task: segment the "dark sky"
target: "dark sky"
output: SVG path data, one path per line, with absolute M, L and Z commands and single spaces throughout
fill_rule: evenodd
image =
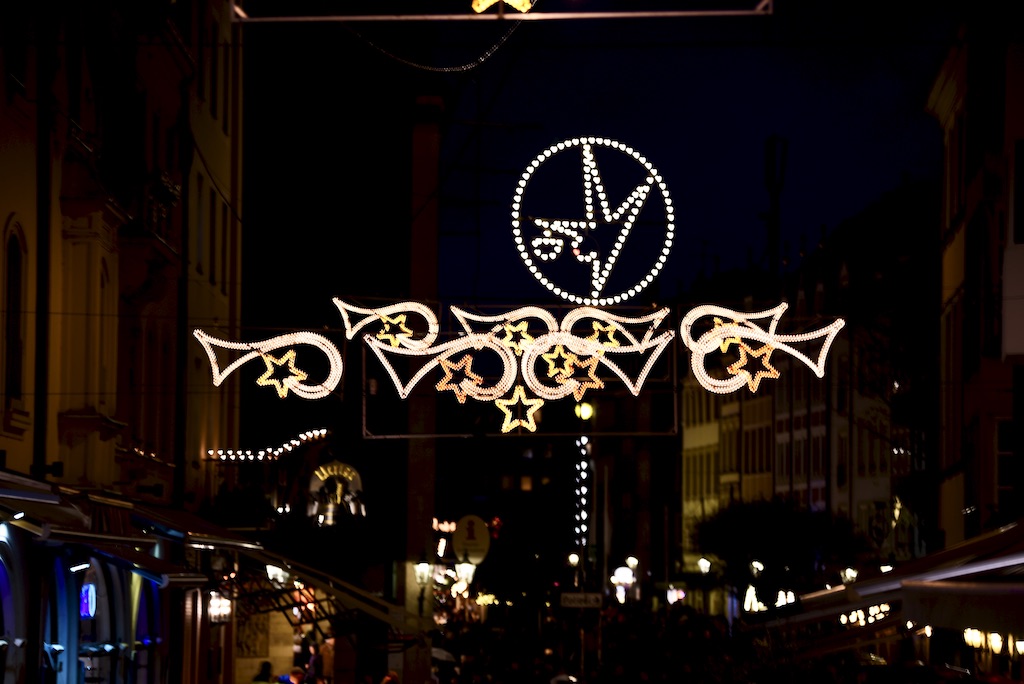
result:
M 603 136 L 618 140 L 646 155 L 662 174 L 676 206 L 676 242 L 658 284 L 630 303 L 641 304 L 683 290 L 702 266 L 741 267 L 751 259 L 765 267 L 765 226 L 760 216 L 770 205 L 764 179 L 766 138 L 780 135 L 789 144 L 780 206 L 783 255 L 794 257 L 802 239 L 815 245 L 823 227 L 829 231 L 908 179 L 937 178 L 943 153 L 940 126 L 925 110 L 928 91 L 955 34 L 957 8 L 938 2 L 776 0 L 773 15 L 752 17 L 499 22 L 256 23 L 245 25 L 245 284 L 247 339 L 265 338 L 284 330 L 342 327 L 332 296 L 369 306 L 403 299 L 409 205 L 409 128 L 416 95 L 438 96 L 443 99 L 438 272 L 441 303 L 480 306 L 561 305 L 525 270 L 510 236 L 509 209 L 518 179 L 530 161 L 551 144 L 577 136 Z M 334 400 L 302 403 L 294 432 L 321 426 L 339 408 Z M 251 0 L 245 6 L 251 17 L 304 12 L 295 2 Z M 609 9 L 610 3 L 544 0 L 538 9 Z M 568 218 L 583 212 L 577 190 L 557 211 Z M 307 13 L 329 13 L 345 3 L 310 3 Z M 351 344 L 345 355 L 350 368 L 361 360 Z M 376 0 L 373 11 L 385 14 L 394 4 Z M 630 189 L 621 185 L 612 192 L 617 203 Z
M 553 143 L 576 136 L 607 136 L 644 153 L 663 175 L 676 206 L 677 241 L 658 285 L 665 294 L 687 284 L 702 265 L 739 266 L 765 258 L 764 212 L 770 200 L 764 182 L 764 148 L 768 135 L 782 136 L 788 145 L 781 205 L 783 256 L 795 255 L 803 235 L 809 243 L 908 178 L 937 175 L 943 149 L 938 124 L 924 111 L 928 90 L 955 31 L 955 11 L 943 3 L 776 1 L 773 15 L 749 17 L 502 22 L 412 22 L 249 24 L 246 30 L 246 216 L 249 236 L 282 222 L 296 222 L 294 232 L 314 235 L 305 282 L 331 288 L 322 295 L 387 296 L 387 288 L 372 282 L 352 282 L 350 263 L 376 259 L 380 236 L 392 229 L 366 203 L 408 205 L 407 169 L 378 159 L 378 155 L 406 155 L 403 128 L 413 92 L 444 98 L 439 272 L 443 299 L 484 302 L 519 299 L 526 303 L 558 302 L 528 275 L 515 250 L 509 230 L 509 208 L 516 182 L 530 160 Z M 536 11 L 610 9 L 612 4 L 542 0 Z M 252 0 L 245 6 L 252 16 L 280 14 L 282 3 Z M 565 215 L 583 211 L 578 197 L 565 198 Z M 337 236 L 344 237 L 344 248 L 319 249 Z M 330 3 L 318 3 L 307 14 L 332 12 Z M 392 6 L 378 1 L 373 6 L 382 14 Z M 433 7 L 459 8 L 452 0 Z M 663 1 L 658 9 L 683 5 Z

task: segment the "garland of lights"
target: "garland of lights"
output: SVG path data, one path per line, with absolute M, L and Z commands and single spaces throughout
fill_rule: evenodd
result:
M 438 371 L 443 375 L 434 386 L 438 392 L 451 391 L 460 405 L 470 400 L 493 403 L 503 414 L 502 433 L 518 428 L 536 431 L 536 414 L 545 402 L 572 396 L 579 403 L 588 390 L 602 390 L 606 384 L 598 369 L 609 371 L 636 396 L 667 345 L 675 338 L 675 331 L 659 329 L 670 310 L 665 308 L 637 317 L 619 316 L 594 307 L 621 303 L 649 286 L 664 266 L 674 238 L 674 209 L 665 182 L 651 163 L 631 147 L 608 138 L 588 137 L 567 139 L 544 150 L 528 166 L 518 182 L 512 204 L 512 234 L 521 258 L 537 280 L 559 297 L 580 306 L 567 312 L 560 322 L 545 309 L 529 306 L 486 317 L 453 306 L 449 309 L 463 328 L 456 338 L 441 342 L 437 314 L 423 303 L 403 302 L 376 308 L 363 308 L 334 297 L 349 341 L 359 334 L 386 370 L 400 398 L 405 399 L 424 378 Z M 680 327 L 681 340 L 690 351 L 694 376 L 703 387 L 715 393 L 732 393 L 746 385 L 753 394 L 765 379 L 777 379 L 780 373 L 770 362 L 775 351 L 788 352 L 823 378 L 828 349 L 845 322 L 839 319 L 821 329 L 799 334 L 776 334 L 776 327 L 788 304 L 784 303 L 758 313 L 744 313 L 713 305 L 702 305 L 688 311 Z M 219 386 L 228 375 L 256 357 L 262 359 L 265 367 L 256 384 L 273 387 L 282 400 L 290 393 L 309 400 L 327 396 L 339 385 L 343 370 L 342 354 L 332 342 L 315 332 L 296 332 L 257 342 L 234 342 L 216 338 L 198 329 L 193 332 L 209 356 L 214 386 Z M 558 153 L 576 149 L 581 153 L 584 217 L 572 219 L 523 216 L 524 190 L 539 167 Z M 612 296 L 604 293 L 609 279 L 645 205 L 657 189 L 665 209 L 665 234 L 651 270 L 630 288 Z M 644 178 L 614 209 L 610 203 L 594 150 L 605 147 L 624 155 L 643 168 Z M 590 289 L 584 297 L 553 284 L 538 266 L 557 260 L 565 252 L 589 270 Z M 296 345 L 309 345 L 323 352 L 328 362 L 327 376 L 321 383 L 307 383 L 308 374 L 297 366 Z M 715 377 L 707 370 L 706 357 L 716 352 L 725 356 L 734 344 L 738 358 L 723 367 L 728 377 Z M 607 256 L 583 248 L 584 242 L 614 227 L 618 230 Z M 484 366 L 477 357 L 496 356 L 502 373 L 489 381 L 472 369 Z M 639 354 L 643 367 L 631 377 L 615 359 Z M 421 361 L 409 377 L 403 377 L 392 361 L 403 358 Z M 790 345 L 823 340 L 815 360 Z M 245 352 L 221 368 L 214 348 Z M 522 230 L 529 224 L 541 232 L 528 239 Z M 528 0 L 517 0 L 522 7 L 529 8 Z M 249 451 L 240 459 L 254 459 Z
M 521 259 L 537 280 L 555 295 L 575 304 L 607 306 L 620 303 L 640 292 L 653 282 L 667 260 L 674 239 L 674 209 L 667 187 L 656 168 L 644 156 L 627 145 L 604 137 L 585 137 L 565 140 L 546 149 L 530 163 L 518 182 L 512 202 L 511 218 L 512 234 Z M 583 219 L 560 219 L 526 216 L 522 215 L 525 190 L 531 178 L 540 166 L 553 156 L 572 148 L 579 148 L 582 158 L 582 181 L 585 206 Z M 665 209 L 665 232 L 661 250 L 649 272 L 632 286 L 619 293 L 610 296 L 604 293 L 609 278 L 644 206 L 656 186 L 662 197 Z M 615 209 L 611 208 L 594 152 L 597 147 L 608 148 L 629 156 L 645 170 L 645 177 Z M 542 271 L 536 260 L 542 265 L 555 260 L 566 250 L 590 271 L 590 292 L 582 297 L 556 285 Z M 602 260 L 596 250 L 585 251 L 580 247 L 592 233 L 618 225 L 618 232 L 606 258 Z M 524 237 L 523 228 L 531 224 L 540 231 L 540 235 L 530 238 Z
M 559 323 L 551 313 L 538 307 L 523 307 L 496 315 L 477 315 L 454 306 L 450 309 L 463 328 L 458 337 L 440 343 L 436 314 L 426 306 L 415 302 L 404 302 L 374 309 L 359 307 L 334 298 L 343 319 L 346 337 L 351 340 L 360 330 L 377 328 L 363 334 L 363 340 L 384 367 L 400 398 L 405 399 L 424 378 L 438 370 L 443 375 L 434 386 L 438 392 L 452 391 L 460 405 L 469 400 L 494 403 L 504 416 L 502 433 L 519 427 L 536 431 L 535 412 L 547 401 L 556 401 L 571 395 L 578 403 L 589 390 L 602 390 L 606 383 L 597 370 L 611 371 L 636 397 L 666 346 L 676 337 L 673 330 L 658 330 L 670 311 L 665 308 L 637 317 L 620 316 L 589 306 L 570 310 Z M 820 329 L 798 334 L 778 334 L 775 328 L 788 305 L 784 302 L 771 309 L 747 314 L 715 305 L 701 305 L 688 311 L 680 325 L 680 337 L 691 353 L 693 375 L 704 388 L 716 393 L 731 393 L 745 386 L 754 394 L 763 380 L 779 378 L 779 371 L 769 363 L 774 351 L 789 353 L 823 378 L 828 350 L 845 321 L 839 319 Z M 254 343 L 222 341 L 196 329 L 194 333 L 209 355 L 215 385 L 243 364 L 259 356 L 267 368 L 256 384 L 275 387 L 281 399 L 290 391 L 305 399 L 325 397 L 337 386 L 343 369 L 340 351 L 325 338 L 310 332 L 293 333 Z M 305 384 L 306 373 L 295 366 L 297 344 L 308 344 L 324 352 L 330 365 L 327 379 L 317 385 Z M 725 354 L 735 344 L 739 358 L 724 367 L 729 377 L 714 377 L 705 366 L 709 354 Z M 489 382 L 472 368 L 481 366 L 478 355 L 494 355 L 503 371 Z M 638 355 L 645 357 L 641 369 L 632 376 L 616 362 L 616 355 Z M 213 347 L 247 351 L 221 370 Z M 393 362 L 397 357 L 423 360 L 410 377 L 403 377 Z M 791 344 L 815 341 L 823 340 L 814 360 Z M 281 380 L 273 377 L 274 370 L 286 367 L 290 375 Z M 701 320 L 711 320 L 707 330 L 695 336 Z M 420 326 L 408 327 L 415 319 L 422 319 Z M 271 354 L 278 349 L 287 349 L 280 357 Z M 638 336 L 632 328 L 644 330 Z

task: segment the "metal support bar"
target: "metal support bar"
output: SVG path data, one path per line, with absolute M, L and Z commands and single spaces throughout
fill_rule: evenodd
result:
M 511 14 L 500 13 L 432 14 L 414 14 L 291 16 L 249 17 L 236 6 L 234 16 L 234 23 L 318 23 L 341 22 L 353 23 L 374 22 L 480 21 L 548 21 L 614 19 L 659 19 L 713 17 L 766 16 L 772 14 L 772 0 L 760 0 L 753 9 L 723 10 L 708 9 L 704 10 L 616 11 L 569 12 L 531 12 Z

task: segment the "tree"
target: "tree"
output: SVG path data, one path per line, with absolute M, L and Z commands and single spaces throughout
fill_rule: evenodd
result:
M 824 589 L 826 583 L 839 583 L 839 572 L 847 567 L 857 567 L 874 558 L 873 547 L 864 535 L 856 532 L 851 521 L 827 511 L 811 511 L 799 508 L 787 501 L 774 499 L 770 501 L 735 502 L 697 524 L 694 534 L 695 545 L 703 554 L 717 556 L 724 566 L 722 576 L 729 585 L 741 590 L 753 583 L 762 600 L 775 597 L 780 589 L 798 594 Z M 751 564 L 758 560 L 764 571 L 752 572 Z

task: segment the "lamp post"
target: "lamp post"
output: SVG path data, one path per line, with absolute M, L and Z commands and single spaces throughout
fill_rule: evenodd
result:
M 633 577 L 633 579 L 629 586 L 627 586 L 627 591 L 631 586 L 634 591 L 634 598 L 639 600 L 640 587 L 636 571 L 639 561 L 635 556 L 629 556 L 626 560 L 626 564 L 630 571 Z
M 465 602 L 465 611 L 468 619 L 469 609 L 469 587 L 474 577 L 476 566 L 469 558 L 467 550 L 464 554 L 463 560 L 456 563 L 455 568 L 456 575 L 460 583 L 465 583 L 465 589 L 463 594 L 463 598 Z
M 711 563 L 706 557 L 701 557 L 697 562 L 702 578 L 702 593 L 703 611 L 706 616 L 709 612 L 709 600 L 708 577 L 711 567 Z
M 425 593 L 425 589 L 431 579 L 432 572 L 432 568 L 426 559 L 425 554 L 421 554 L 420 560 L 414 567 L 415 580 L 419 588 L 418 607 L 420 616 L 423 617 L 423 610 Z

